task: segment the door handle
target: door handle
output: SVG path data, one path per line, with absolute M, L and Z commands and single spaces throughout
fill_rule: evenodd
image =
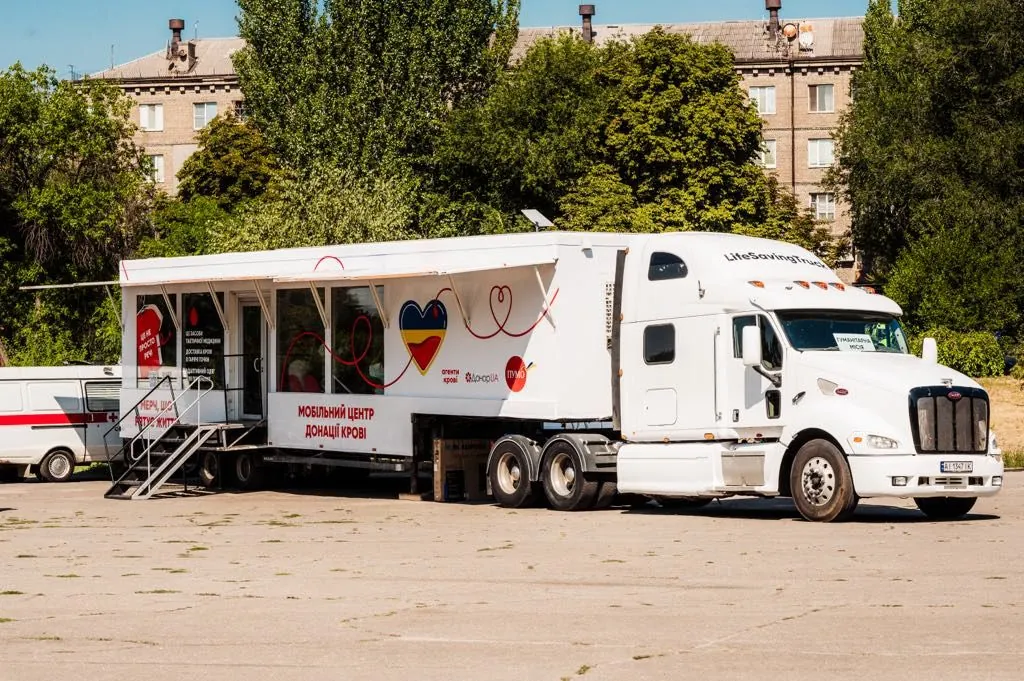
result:
M 262 357 L 258 357 L 253 360 L 253 366 L 254 370 L 258 373 L 262 373 Z

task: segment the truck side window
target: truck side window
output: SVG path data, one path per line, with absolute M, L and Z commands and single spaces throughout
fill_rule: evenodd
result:
M 742 359 L 742 336 L 744 328 L 750 326 L 757 326 L 757 317 L 751 315 L 738 317 L 733 319 L 733 336 L 734 358 Z
M 649 281 L 658 281 L 685 278 L 688 273 L 688 269 L 684 261 L 674 254 L 663 252 L 656 252 L 652 254 L 649 266 L 648 277 Z
M 766 369 L 778 371 L 782 368 L 783 360 L 782 345 L 771 324 L 765 316 L 759 316 L 758 320 L 761 331 L 763 364 Z
M 673 324 L 655 325 L 646 327 L 644 331 L 644 358 L 647 365 L 658 364 L 670 364 L 674 361 L 675 353 L 675 330 Z

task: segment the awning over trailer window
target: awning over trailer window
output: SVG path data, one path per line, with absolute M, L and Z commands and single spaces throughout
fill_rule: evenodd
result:
M 535 267 L 555 264 L 558 259 L 534 257 L 532 258 L 508 259 L 485 265 L 472 265 L 436 268 L 421 266 L 416 267 L 389 269 L 336 270 L 298 275 L 281 276 L 273 279 L 274 283 L 296 283 L 350 281 L 378 281 L 392 279 L 439 276 L 445 276 L 523 267 Z

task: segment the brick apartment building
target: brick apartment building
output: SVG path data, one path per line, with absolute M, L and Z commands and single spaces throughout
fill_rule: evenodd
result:
M 765 147 L 760 158 L 761 166 L 773 174 L 838 235 L 847 232 L 850 222 L 846 208 L 821 186 L 825 171 L 833 163 L 832 133 L 849 101 L 850 76 L 863 61 L 863 17 L 790 20 L 778 18 L 779 0 L 768 0 L 770 20 L 661 25 L 668 31 L 688 34 L 699 43 L 721 42 L 733 52 L 742 84 L 765 121 Z M 196 149 L 196 134 L 217 114 L 230 110 L 244 115 L 243 99 L 230 56 L 245 46 L 241 38 L 182 40 L 183 20 L 171 20 L 168 48 L 91 76 L 116 82 L 136 103 L 134 115 L 139 127 L 136 140 L 153 157 L 156 183 L 173 194 L 177 186 L 176 175 L 187 157 Z M 653 25 L 592 25 L 593 5 L 582 5 L 582 27 L 522 28 L 512 58 L 518 58 L 537 40 L 567 32 L 598 43 L 626 39 L 653 29 Z

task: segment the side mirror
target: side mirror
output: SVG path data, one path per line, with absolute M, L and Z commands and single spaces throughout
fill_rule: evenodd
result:
M 748 367 L 760 366 L 762 363 L 762 350 L 760 333 L 760 329 L 755 326 L 745 326 L 742 332 L 742 357 L 744 365 Z
M 935 338 L 928 337 L 923 340 L 922 353 L 922 359 L 927 362 L 937 364 L 938 360 L 937 353 L 937 343 Z

